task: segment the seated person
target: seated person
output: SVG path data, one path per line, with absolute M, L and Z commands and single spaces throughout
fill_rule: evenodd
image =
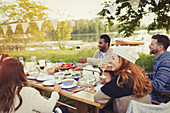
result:
M 3 113 L 23 113 L 28 112 L 26 113 L 43 112 L 49 113 L 53 112 L 53 108 L 57 113 L 61 113 L 65 111 L 63 110 L 66 110 L 65 113 L 68 113 L 67 108 L 65 107 L 58 108 L 54 109 L 55 106 L 59 98 L 59 96 L 58 92 L 59 92 L 61 88 L 60 87 L 56 82 L 54 85 L 54 90 L 51 95 L 51 96 L 48 100 L 42 97 L 39 92 L 35 89 L 31 87 L 30 88 L 24 73 L 23 66 L 17 59 L 10 58 L 10 59 L 5 60 L 2 64 L 2 66 L 0 72 L 0 112 Z
M 94 97 L 94 100 L 99 103 L 103 104 L 108 102 L 109 100 L 113 99 L 113 103 L 112 108 L 114 112 L 119 113 L 125 113 L 127 108 L 130 101 L 131 100 L 136 100 L 145 103 L 151 103 L 150 99 L 148 94 L 151 93 L 152 89 L 152 87 L 150 81 L 146 75 L 145 76 L 145 71 L 139 67 L 135 65 L 135 62 L 139 57 L 137 53 L 135 53 L 133 49 L 126 47 L 127 48 L 122 47 L 118 47 L 114 49 L 110 58 L 106 58 L 109 60 L 109 64 L 107 69 L 105 70 L 111 70 L 107 72 L 109 74 L 105 74 L 106 78 L 106 84 L 97 91 Z M 108 108 L 107 105 L 106 108 Z
M 110 37 L 106 34 L 104 34 L 100 36 L 100 39 L 98 43 L 99 50 L 96 51 L 93 57 L 94 58 L 88 58 L 84 57 L 77 60 L 77 62 L 84 63 L 88 63 L 92 65 L 98 65 L 99 64 L 101 59 L 107 57 L 105 56 L 109 56 L 112 51 L 112 48 L 110 48 Z
M 154 67 L 154 71 L 153 73 L 149 73 L 145 74 L 153 81 L 151 81 L 152 87 L 151 99 L 162 103 L 166 103 L 168 100 L 165 99 L 168 98 L 164 95 L 161 95 L 162 92 L 170 92 L 170 52 L 166 50 L 169 47 L 170 43 L 170 41 L 168 37 L 164 35 L 156 35 L 152 36 L 152 41 L 150 45 L 149 46 L 150 50 L 150 54 L 154 54 L 156 57 Z
M 9 55 L 7 54 L 3 54 L 3 52 L 0 56 L 1 56 L 0 59 L 0 67 L 2 64 L 2 62 L 9 58 Z

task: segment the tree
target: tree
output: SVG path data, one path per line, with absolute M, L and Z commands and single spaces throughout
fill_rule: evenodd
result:
M 145 15 L 146 16 L 147 14 L 151 14 L 151 13 L 156 15 L 154 18 L 152 23 L 146 26 L 146 30 L 147 29 L 149 33 L 149 31 L 159 29 L 164 29 L 168 32 L 169 32 L 170 26 L 170 18 L 169 14 L 170 6 L 170 0 L 159 0 L 158 6 L 155 1 L 156 0 L 139 0 L 139 4 L 137 7 L 137 12 L 135 9 L 134 11 L 133 5 L 130 4 L 129 0 L 108 0 L 110 1 L 106 1 L 101 5 L 103 5 L 103 9 L 97 14 L 99 15 L 101 19 L 106 19 L 109 26 L 113 26 L 115 20 L 119 22 L 120 22 L 119 29 L 119 33 L 123 32 L 123 37 L 127 37 L 131 36 L 134 31 L 141 25 L 141 21 Z M 112 10 L 109 11 L 108 8 L 113 5 Z M 114 9 L 115 11 L 115 16 L 113 13 Z
M 16 32 L 14 33 L 13 34 L 11 28 L 8 27 L 7 35 L 2 36 L 5 40 L 2 41 L 10 43 L 5 45 L 5 46 L 9 46 L 8 45 L 12 46 L 16 45 L 16 46 L 26 44 L 33 41 L 44 41 L 44 39 L 45 33 L 39 29 L 36 23 L 33 22 L 35 21 L 42 20 L 46 20 L 48 16 L 47 15 L 44 11 L 49 9 L 43 5 L 45 4 L 37 0 L 36 1 L 24 0 L 17 0 L 14 2 L 10 2 L 12 3 L 6 2 L 0 2 L 0 8 L 2 9 L 0 12 L 1 12 L 0 16 L 4 18 L 1 18 L 0 25 L 6 25 L 15 23 L 19 23 L 30 22 L 29 26 L 26 32 L 27 33 L 24 33 L 21 26 L 19 24 L 16 28 Z M 12 44 L 14 43 L 19 43 L 17 44 Z M 18 48 L 17 46 L 16 48 Z
M 59 42 L 59 48 L 61 48 L 62 49 L 63 47 L 64 49 L 67 43 L 67 41 L 71 39 L 71 35 L 70 37 L 72 30 L 73 32 L 73 29 L 70 25 L 69 21 L 65 20 L 67 21 L 62 21 L 58 22 L 58 27 L 56 31 L 55 30 L 56 36 L 56 40 L 60 41 Z

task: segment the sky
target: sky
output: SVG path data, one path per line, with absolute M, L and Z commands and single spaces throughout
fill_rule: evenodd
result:
M 91 19 L 95 17 L 97 17 L 97 13 L 102 10 L 102 5 L 100 4 L 107 0 L 46 0 L 46 4 L 51 10 L 52 8 L 52 13 L 50 13 L 50 18 L 55 18 L 56 14 L 57 15 L 59 9 L 61 11 L 59 12 L 64 12 L 64 13 L 68 18 L 73 19 Z M 71 16 L 68 16 L 69 15 Z
M 61 16 L 59 16 L 59 12 L 58 12 L 60 9 L 60 13 L 63 12 L 64 12 L 65 17 L 62 18 L 67 19 L 77 19 L 75 20 L 82 19 L 91 19 L 97 17 L 97 13 L 101 11 L 103 7 L 101 4 L 108 0 L 46 0 L 46 6 L 51 9 L 50 13 L 49 14 L 49 19 L 56 19 L 56 17 L 59 21 L 60 19 L 62 20 Z M 152 22 L 154 17 L 154 15 L 144 17 L 143 20 L 142 24 L 145 25 L 146 25 Z M 115 23 L 117 23 L 116 20 Z M 71 16 L 68 16 L 69 15 Z
M 101 4 L 107 0 L 41 0 L 42 3 L 44 1 L 45 5 L 50 9 L 51 9 L 48 13 L 49 18 L 48 19 L 68 20 L 73 19 L 77 20 L 80 19 L 91 19 L 97 17 L 97 13 L 101 11 L 103 7 Z M 153 21 L 154 15 L 144 17 L 143 21 L 142 23 L 147 25 Z M 16 0 L 8 0 L 8 2 L 11 2 Z M 7 0 L 3 0 L 1 1 L 5 1 Z M 117 23 L 116 20 L 115 23 Z M 36 0 L 31 0 L 34 1 Z

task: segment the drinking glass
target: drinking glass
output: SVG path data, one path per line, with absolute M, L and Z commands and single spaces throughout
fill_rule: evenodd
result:
M 45 60 L 39 60 L 39 65 L 41 70 L 44 70 L 45 66 Z
M 108 65 L 108 63 L 106 61 L 102 60 L 101 59 L 99 66 L 102 71 L 102 76 L 99 76 L 103 79 L 107 78 L 106 77 L 104 74 L 104 72 L 106 69 Z
M 91 90 L 91 86 L 94 85 L 95 85 L 96 81 L 95 77 L 93 76 L 86 76 L 85 79 L 85 81 L 88 87 L 85 89 L 89 91 Z

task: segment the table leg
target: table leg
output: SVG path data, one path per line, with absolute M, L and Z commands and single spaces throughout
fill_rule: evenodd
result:
M 94 113 L 99 113 L 99 109 L 100 108 L 96 107 L 95 107 L 94 111 L 95 109 Z
M 77 113 L 88 113 L 88 111 L 87 104 L 85 103 L 79 102 L 81 101 L 76 101 L 76 109 Z
M 92 106 L 92 109 L 90 113 L 99 113 L 99 108 L 94 106 Z

